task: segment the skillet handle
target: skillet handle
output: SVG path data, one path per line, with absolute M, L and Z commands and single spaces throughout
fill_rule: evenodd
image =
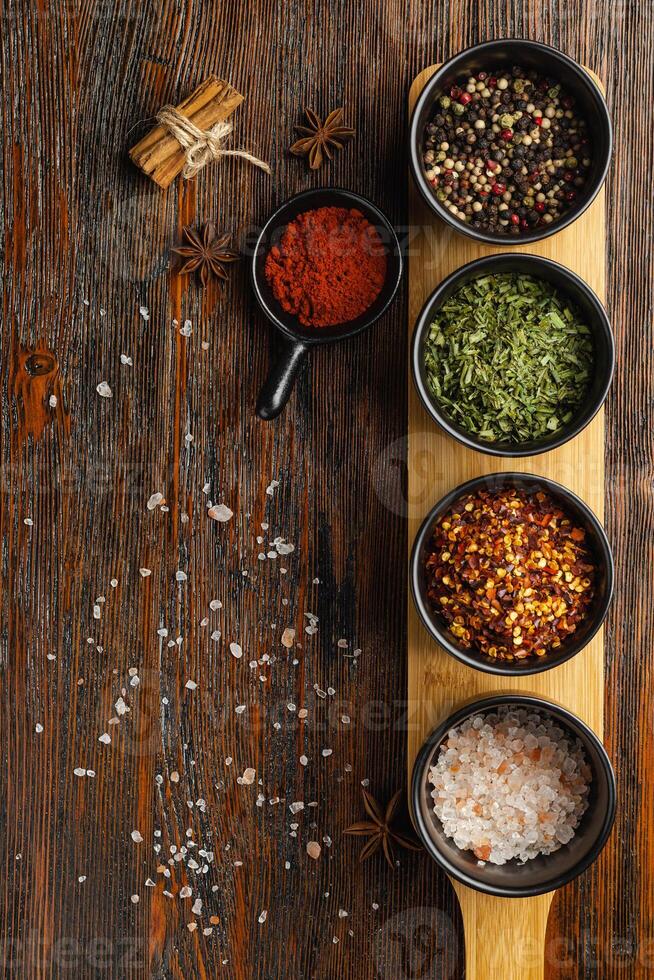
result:
M 275 354 L 276 358 L 258 397 L 256 408 L 257 415 L 264 420 L 271 420 L 278 416 L 288 401 L 294 385 L 297 374 L 304 360 L 308 346 L 300 342 L 284 336 L 281 340 L 281 345 Z

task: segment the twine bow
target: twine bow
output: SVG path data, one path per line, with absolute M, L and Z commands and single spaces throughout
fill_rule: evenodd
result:
M 196 126 L 190 119 L 182 114 L 173 106 L 162 107 L 157 116 L 158 123 L 167 129 L 185 151 L 186 162 L 181 175 L 186 179 L 194 177 L 206 164 L 223 156 L 235 156 L 240 157 L 270 174 L 271 170 L 268 164 L 243 149 L 222 149 L 221 142 L 232 132 L 233 126 L 231 122 L 222 121 L 205 131 Z

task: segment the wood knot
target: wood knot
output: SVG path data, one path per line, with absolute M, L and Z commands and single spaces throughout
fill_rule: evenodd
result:
M 29 375 L 35 377 L 52 373 L 57 368 L 57 363 L 56 359 L 52 354 L 45 352 L 38 352 L 30 355 L 24 360 L 24 368 Z
M 64 431 L 68 432 L 68 417 L 62 407 L 62 383 L 57 357 L 44 345 L 38 345 L 17 351 L 13 366 L 12 386 L 18 409 L 18 430 L 21 440 L 30 436 L 37 439 L 41 436 L 46 426 L 58 418 L 63 423 Z

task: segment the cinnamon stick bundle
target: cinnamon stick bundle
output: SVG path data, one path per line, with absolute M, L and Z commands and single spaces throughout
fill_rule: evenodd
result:
M 164 190 L 182 171 L 185 165 L 185 150 L 170 132 L 161 125 L 157 125 L 129 151 L 129 155 L 138 168 L 150 177 Z M 245 98 L 227 82 L 211 75 L 186 99 L 176 107 L 178 111 L 192 121 L 199 129 L 208 130 L 217 123 L 225 121 Z

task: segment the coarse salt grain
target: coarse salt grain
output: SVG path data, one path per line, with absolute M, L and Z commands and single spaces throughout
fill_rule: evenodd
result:
M 228 522 L 233 516 L 233 511 L 224 504 L 219 504 L 213 506 L 208 509 L 208 515 L 210 518 L 219 522 Z
M 292 648 L 295 639 L 296 633 L 295 629 L 291 628 L 285 628 L 282 634 L 281 641 L 282 645 L 288 649 Z

